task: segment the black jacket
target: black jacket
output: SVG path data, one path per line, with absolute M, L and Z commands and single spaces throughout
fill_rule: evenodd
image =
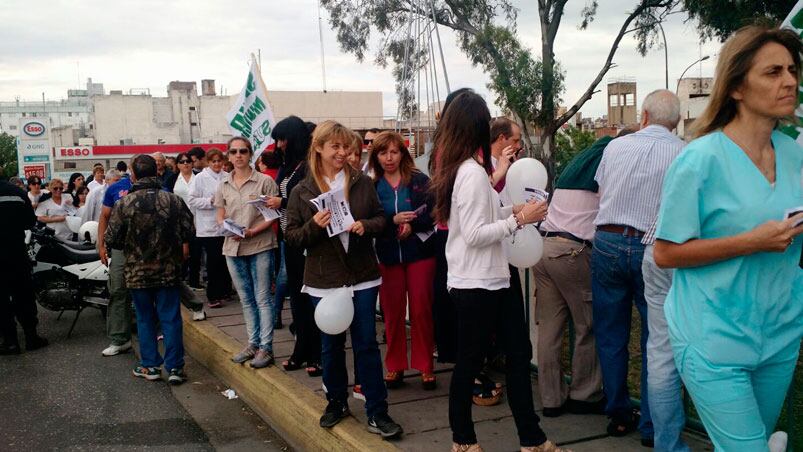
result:
M 0 183 L 0 219 L 0 237 L 4 238 L 6 245 L 4 252 L 10 260 L 26 257 L 26 247 L 24 241 L 24 231 L 33 228 L 36 222 L 36 217 L 30 201 L 27 195 L 23 190 L 3 179 Z

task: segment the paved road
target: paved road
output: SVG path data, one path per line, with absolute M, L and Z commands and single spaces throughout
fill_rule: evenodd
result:
M 40 332 L 52 342 L 47 348 L 16 356 L 0 356 L 0 450 L 139 450 L 194 451 L 250 449 L 287 450 L 286 444 L 239 400 L 230 401 L 219 395 L 220 383 L 189 359 L 187 369 L 191 381 L 174 389 L 162 382 L 150 382 L 132 377 L 131 371 L 136 359 L 133 353 L 103 359 L 100 352 L 107 344 L 103 321 L 98 311 L 90 309 L 83 313 L 71 338 L 65 337 L 74 313 L 68 313 L 58 322 L 54 313 L 40 309 Z

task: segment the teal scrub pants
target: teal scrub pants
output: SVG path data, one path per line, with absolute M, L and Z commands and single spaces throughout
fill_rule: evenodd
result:
M 697 410 L 717 451 L 746 451 L 755 452 L 768 451 L 768 438 L 773 432 L 794 373 L 801 342 L 797 340 L 770 356 L 750 367 L 743 364 L 731 365 L 711 362 L 702 356 L 691 346 L 683 344 L 673 344 L 676 364 L 682 379 L 695 404 Z M 716 350 L 711 355 L 716 356 Z

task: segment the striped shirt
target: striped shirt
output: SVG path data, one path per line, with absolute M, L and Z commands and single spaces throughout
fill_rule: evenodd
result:
M 642 231 L 648 230 L 657 219 L 664 175 L 669 166 L 682 149 L 685 143 L 665 127 L 658 125 L 650 125 L 635 133 L 611 141 L 606 148 L 594 179 L 599 183 L 600 209 L 594 224 L 598 226 L 603 225 L 623 225 Z

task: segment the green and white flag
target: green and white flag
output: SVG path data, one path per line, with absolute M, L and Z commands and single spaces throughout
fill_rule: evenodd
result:
M 796 32 L 798 36 L 803 37 L 803 0 L 799 0 L 782 24 L 782 28 L 788 28 Z M 791 125 L 782 128 L 783 132 L 791 136 L 797 140 L 798 144 L 803 145 L 803 127 Z M 795 113 L 799 122 L 803 123 L 803 79 L 801 79 L 801 84 L 798 91 L 799 105 Z
M 254 153 L 252 165 L 256 160 L 266 148 L 274 142 L 270 135 L 276 122 L 267 97 L 267 91 L 262 79 L 259 66 L 252 54 L 252 61 L 245 86 L 231 109 L 226 116 L 230 131 L 235 136 L 241 136 L 248 139 L 253 145 Z

